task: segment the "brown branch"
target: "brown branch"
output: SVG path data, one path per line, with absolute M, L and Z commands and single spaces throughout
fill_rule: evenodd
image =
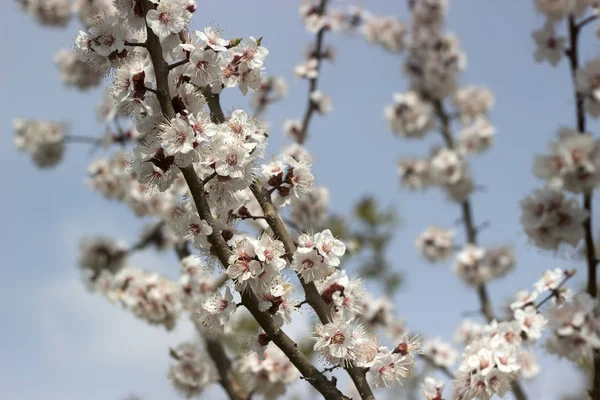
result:
M 565 284 L 569 279 L 575 275 L 576 271 L 577 270 L 574 269 L 570 270 L 564 270 L 565 276 L 563 279 L 555 289 L 551 290 L 551 293 L 545 298 L 538 303 L 535 307 L 538 311 L 547 301 L 554 297 L 558 297 L 560 294 L 560 290 Z
M 446 367 L 438 365 L 434 362 L 432 358 L 424 354 L 418 354 L 419 358 L 420 358 L 425 361 L 428 365 L 440 371 L 447 377 L 452 380 L 456 379 L 455 378 L 454 374 Z
M 312 116 L 316 110 L 316 108 L 311 98 L 311 94 L 317 89 L 322 57 L 323 37 L 326 29 L 322 27 L 315 36 L 315 51 L 316 69 L 317 75 L 309 80 L 308 102 L 305 111 L 301 128 L 296 140 L 298 144 L 303 144 L 306 139 L 308 133 L 308 129 Z M 319 15 L 323 15 L 326 12 L 327 0 L 321 0 L 319 8 Z
M 308 359 L 300 350 L 298 345 L 294 342 L 278 327 L 274 323 L 269 314 L 259 311 L 259 301 L 251 290 L 246 290 L 241 293 L 242 303 L 249 311 L 272 341 L 281 349 L 309 383 L 327 399 L 347 399 L 333 383 L 317 370 Z M 181 169 L 183 175 L 186 180 L 200 216 L 204 220 L 212 227 L 213 231 L 208 237 L 214 252 L 221 263 L 225 267 L 229 264 L 228 260 L 232 253 L 221 234 L 217 229 L 204 192 L 204 186 L 191 166 Z
M 322 374 L 300 350 L 298 344 L 291 340 L 273 321 L 270 315 L 259 310 L 259 302 L 252 290 L 246 290 L 241 293 L 242 302 L 272 341 L 277 345 L 308 382 L 327 399 L 338 400 L 344 400 L 349 399 L 337 389 L 336 384 L 329 380 Z M 185 179 L 200 217 L 213 229 L 212 233 L 208 236 L 208 240 L 212 247 L 211 251 L 219 260 L 225 269 L 229 264 L 229 257 L 233 254 L 220 232 L 217 228 L 204 191 L 204 185 L 194 170 L 193 165 L 180 169 Z M 158 98 L 163 115 L 170 120 L 176 115 L 170 99 L 168 80 L 168 67 L 163 58 L 161 43 L 147 25 L 148 47 L 156 76 Z M 211 93 L 205 88 L 204 94 L 211 111 L 211 119 L 216 123 L 224 122 L 224 115 L 219 102 L 219 96 Z M 144 15 L 151 7 L 151 3 L 147 0 L 143 0 Z
M 231 400 L 244 400 L 249 398 L 249 396 L 238 383 L 233 372 L 231 361 L 228 357 L 222 345 L 218 339 L 210 338 L 204 336 L 207 352 L 215 364 L 219 375 L 221 384 Z
M 436 114 L 440 122 L 440 129 L 445 142 L 448 148 L 454 149 L 455 145 L 450 126 L 451 119 L 444 106 L 441 100 L 432 100 Z M 468 244 L 477 245 L 477 231 L 473 216 L 471 203 L 468 198 L 461 203 L 463 225 L 465 228 L 465 233 Z M 482 313 L 488 322 L 490 322 L 496 319 L 485 283 L 480 283 L 477 287 L 477 293 Z M 517 400 L 526 400 L 527 397 L 517 380 L 514 380 L 511 384 L 513 392 Z
M 292 258 L 296 248 L 290 235 L 280 218 L 277 210 L 271 201 L 269 193 L 257 179 L 251 184 L 250 188 L 262 209 L 265 219 L 275 235 L 284 245 L 286 251 L 285 258 L 292 263 Z M 331 311 L 329 307 L 322 298 L 313 282 L 307 283 L 298 275 L 305 293 L 305 302 L 309 304 L 315 311 L 320 321 L 325 324 L 331 321 Z M 375 398 L 367 381 L 364 369 L 351 365 L 344 368 L 350 376 L 363 400 Z
M 231 361 L 227 355 L 224 348 L 218 339 L 207 337 L 203 332 L 199 331 L 199 333 L 205 341 L 207 352 L 214 363 L 217 369 L 220 378 L 219 382 L 228 395 L 231 400 L 241 400 L 250 399 L 251 394 L 247 394 L 239 384 L 234 374 Z M 175 249 L 180 260 L 190 255 L 189 247 L 186 241 L 181 247 Z M 212 284 L 214 289 L 218 288 L 227 280 L 220 277 Z M 170 353 L 176 357 L 176 353 Z M 222 274 L 224 275 L 228 278 L 226 274 Z
M 147 38 L 146 43 L 147 49 L 150 54 L 151 59 L 154 69 L 156 81 L 156 87 L 157 97 L 163 114 L 167 119 L 171 119 L 175 117 L 175 113 L 169 93 L 168 70 L 168 66 L 163 57 L 160 40 L 146 23 L 146 28 Z M 154 8 L 152 3 L 148 0 L 142 0 L 142 7 L 144 18 L 148 11 Z
M 586 122 L 584 104 L 584 94 L 577 92 L 576 77 L 579 66 L 579 35 L 581 27 L 590 21 L 584 20 L 577 24 L 574 16 L 570 15 L 568 22 L 569 40 L 570 46 L 568 56 L 572 79 L 574 88 L 575 104 L 575 112 L 578 130 L 582 135 L 586 129 Z M 584 208 L 588 213 L 588 217 L 583 223 L 586 251 L 587 273 L 587 291 L 595 300 L 597 297 L 597 259 L 592 230 L 592 191 L 583 194 L 583 204 Z M 595 349 L 593 360 L 593 379 L 592 388 L 590 394 L 593 400 L 600 400 L 600 353 Z
M 216 174 L 218 173 L 214 172 L 208 176 L 207 177 L 203 179 L 202 183 L 205 185 L 211 180 L 218 175 Z
M 123 43 L 125 44 L 123 45 L 127 46 L 136 47 L 141 47 L 146 48 L 147 46 L 145 42 L 127 42 L 127 41 Z
M 580 30 L 585 26 L 590 23 L 598 19 L 598 15 L 594 14 L 587 17 L 580 21 L 576 24 L 577 29 Z
M 182 65 L 188 64 L 189 60 L 187 57 L 186 59 L 176 62 L 172 64 L 168 65 L 168 69 L 169 71 L 174 69 Z
M 97 138 L 85 136 L 66 135 L 63 139 L 65 143 L 86 143 L 94 145 L 99 145 L 103 142 L 101 138 Z
M 138 242 L 129 248 L 128 253 L 131 253 L 145 248 L 158 238 L 163 228 L 164 228 L 165 222 L 161 220 L 161 221 L 157 222 L 150 232 L 146 233 Z

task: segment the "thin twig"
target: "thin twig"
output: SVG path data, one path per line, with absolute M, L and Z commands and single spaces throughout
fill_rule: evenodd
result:
M 182 65 L 188 64 L 189 60 L 187 57 L 186 59 L 179 61 L 169 65 L 168 68 L 169 72 L 170 71 Z
M 428 356 L 423 354 L 418 354 L 419 358 L 423 360 L 429 365 L 434 368 L 439 370 L 440 371 L 447 377 L 452 380 L 456 379 L 455 378 L 453 373 L 446 367 L 438 365 Z
M 243 400 L 251 398 L 251 393 L 246 394 L 238 382 L 233 371 L 232 362 L 227 355 L 220 340 L 207 337 L 202 331 L 198 331 L 205 341 L 207 352 L 217 368 L 220 379 L 220 384 L 227 393 L 231 400 Z M 176 249 L 178 257 L 181 260 L 191 254 L 186 242 L 184 246 Z M 221 285 L 217 283 L 223 278 L 219 277 L 213 284 L 213 288 L 216 289 Z M 172 357 L 179 359 L 177 353 L 171 349 L 170 353 Z
M 272 203 L 268 192 L 257 179 L 251 184 L 250 188 L 262 209 L 267 223 L 271 228 L 276 237 L 283 242 L 286 253 L 284 257 L 291 263 L 296 248 L 290 235 L 282 221 L 277 210 Z M 328 305 L 324 301 L 313 282 L 307 283 L 299 276 L 298 276 L 305 293 L 305 300 L 315 311 L 320 321 L 324 324 L 328 323 L 331 319 L 331 311 Z M 363 400 L 374 400 L 375 398 L 369 385 L 364 370 L 353 365 L 350 365 L 344 368 L 350 376 Z
M 310 79 L 309 81 L 308 102 L 305 111 L 300 132 L 296 138 L 297 144 L 303 144 L 306 139 L 311 118 L 316 110 L 314 103 L 311 99 L 311 94 L 317 90 L 319 76 L 322 59 L 322 54 L 323 40 L 325 29 L 323 28 L 318 31 L 315 37 L 315 52 L 316 56 L 314 58 L 316 61 L 316 76 Z M 318 11 L 319 15 L 324 15 L 328 0 L 321 0 Z
M 66 135 L 64 138 L 64 142 L 67 143 L 86 143 L 91 144 L 98 145 L 102 143 L 102 139 L 93 137 L 83 136 Z
M 144 237 L 131 247 L 129 248 L 128 253 L 131 253 L 145 248 L 152 243 L 161 232 L 165 224 L 164 220 L 159 222 L 155 224 L 151 231 L 147 233 Z
M 145 42 L 127 42 L 127 40 L 124 44 L 127 46 L 136 47 L 141 47 L 146 48 L 147 46 Z
M 568 56 L 574 90 L 575 102 L 575 112 L 578 131 L 583 135 L 586 129 L 586 119 L 584 105 L 584 95 L 578 92 L 576 82 L 577 74 L 579 67 L 579 35 L 581 27 L 593 20 L 588 19 L 584 20 L 577 24 L 574 16 L 571 15 L 568 20 L 569 42 L 569 49 Z M 598 290 L 596 276 L 597 263 L 598 263 L 592 231 L 592 192 L 583 194 L 583 204 L 584 208 L 588 213 L 588 218 L 584 221 L 583 225 L 586 248 L 587 275 L 587 291 L 593 299 L 597 299 Z M 600 352 L 595 350 L 593 360 L 593 379 L 592 388 L 590 394 L 593 400 L 600 400 Z
M 211 180 L 218 175 L 216 174 L 218 173 L 214 172 L 208 176 L 207 177 L 203 179 L 202 183 L 205 185 Z
M 538 303 L 535 307 L 538 311 L 547 301 L 554 297 L 558 297 L 560 294 L 560 290 L 565 284 L 569 279 L 575 275 L 576 271 L 577 270 L 573 269 L 568 271 L 564 271 L 565 275 L 563 279 L 556 288 L 553 289 L 549 295 Z
M 598 15 L 594 14 L 587 17 L 580 21 L 576 24 L 577 29 L 580 30 L 586 25 L 598 19 Z
M 437 116 L 440 121 L 441 129 L 441 133 L 448 148 L 454 149 L 455 145 L 450 126 L 451 121 L 448 112 L 446 111 L 442 102 L 438 100 L 433 100 L 434 108 Z M 469 197 L 461 203 L 462 219 L 468 244 L 477 245 L 477 232 L 472 213 L 472 207 Z M 480 283 L 477 287 L 477 293 L 482 313 L 488 322 L 490 322 L 496 319 L 485 283 Z M 526 400 L 527 398 L 517 379 L 511 383 L 513 393 L 517 400 Z

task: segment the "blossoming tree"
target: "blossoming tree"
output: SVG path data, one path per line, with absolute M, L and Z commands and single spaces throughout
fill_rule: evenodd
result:
M 600 180 L 600 141 L 586 130 L 586 119 L 600 117 L 600 59 L 582 60 L 579 35 L 596 24 L 600 3 L 592 0 L 534 0 L 537 9 L 547 20 L 533 35 L 536 60 L 554 65 L 567 61 L 572 73 L 576 126 L 561 128 L 548 153 L 535 157 L 533 172 L 547 183 L 521 201 L 523 229 L 534 245 L 548 252 L 583 243 L 587 286 L 583 293 L 566 288 L 576 270 L 549 269 L 526 291 L 518 291 L 504 314 L 497 314 L 487 289 L 488 283 L 510 273 L 516 263 L 511 247 L 483 247 L 476 242 L 484 224 L 477 225 L 471 195 L 478 187 L 469 169 L 469 159 L 492 147 L 495 128 L 487 118 L 495 97 L 486 87 L 457 83 L 467 61 L 457 37 L 444 29 L 448 0 L 408 0 L 409 20 L 403 22 L 356 7 L 338 11 L 326 0 L 303 2 L 298 11 L 314 42 L 294 73 L 308 82 L 309 90 L 301 119 L 287 119 L 284 129 L 294 143 L 277 156 L 268 156 L 267 141 L 271 134 L 262 118 L 267 107 L 287 94 L 285 80 L 268 76 L 268 39 L 226 37 L 216 28 L 193 29 L 193 17 L 197 7 L 195 0 L 65 0 L 20 0 L 24 9 L 42 25 L 65 26 L 75 12 L 83 25 L 71 50 L 62 50 L 55 56 L 64 84 L 84 90 L 110 81 L 97 115 L 109 128 L 103 137 L 72 136 L 61 123 L 31 119 L 15 119 L 15 147 L 30 154 L 35 165 L 45 169 L 58 164 L 70 143 L 82 142 L 112 150 L 110 156 L 92 161 L 88 173 L 89 186 L 103 196 L 126 204 L 136 216 L 154 219 L 132 247 L 105 236 L 83 239 L 79 264 L 89 289 L 117 302 L 143 321 L 171 330 L 182 317 L 193 320 L 199 337 L 169 350 L 173 360 L 167 374 L 174 388 L 186 397 L 199 397 L 208 386 L 220 384 L 222 397 L 238 400 L 261 396 L 270 399 L 286 395 L 287 387 L 300 379 L 327 399 L 405 396 L 416 386 L 427 400 L 489 398 L 511 394 L 519 400 L 529 399 L 521 381 L 535 378 L 540 368 L 531 349 L 544 341 L 546 351 L 576 362 L 587 361 L 592 378 L 585 396 L 600 400 L 600 328 L 596 274 L 597 258 L 592 227 L 592 195 Z M 346 272 L 344 264 L 358 244 L 372 243 L 376 257 L 386 245 L 386 235 L 377 231 L 392 215 L 379 213 L 372 201 L 362 202 L 359 213 L 371 228 L 359 233 L 340 232 L 328 209 L 328 190 L 313 184 L 312 157 L 305 147 L 313 117 L 332 111 L 332 99 L 319 88 L 320 67 L 335 56 L 325 37 L 339 33 L 362 34 L 367 41 L 401 57 L 409 91 L 393 94 L 393 103 L 382 111 L 392 133 L 411 141 L 439 131 L 441 141 L 427 156 L 401 160 L 398 171 L 402 185 L 409 190 L 441 189 L 460 210 L 465 245 L 456 245 L 456 230 L 430 225 L 414 242 L 425 260 L 434 264 L 454 258 L 453 271 L 477 293 L 483 324 L 464 319 L 454 338 L 464 346 L 461 356 L 450 344 L 440 339 L 425 340 L 409 331 L 389 301 L 368 293 L 363 278 Z M 182 268 L 179 281 L 129 265 L 128 255 L 151 246 L 174 251 Z M 309 346 L 291 339 L 286 332 L 302 310 L 318 319 L 310 328 Z M 224 113 L 220 95 L 232 89 L 250 95 L 252 112 L 239 109 Z M 374 276 L 393 282 L 399 278 L 377 257 Z M 436 369 L 450 379 L 449 389 L 430 375 Z

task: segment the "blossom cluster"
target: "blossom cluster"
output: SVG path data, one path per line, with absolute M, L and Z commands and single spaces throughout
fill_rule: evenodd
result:
M 17 119 L 13 121 L 13 127 L 15 131 L 14 144 L 18 150 L 30 153 L 35 164 L 41 168 L 46 168 L 54 166 L 61 161 L 64 151 L 64 143 L 67 127 L 62 123 L 29 119 Z
M 298 239 L 298 245 L 291 264 L 291 268 L 296 271 L 305 282 L 317 281 L 327 277 L 333 273 L 336 267 L 340 265 L 340 259 L 344 254 L 346 250 L 344 243 L 337 239 L 335 239 L 330 230 L 325 230 L 312 236 L 307 234 L 300 235 Z
M 550 186 L 558 189 L 562 189 L 574 193 L 589 192 L 600 183 L 600 140 L 593 138 L 591 134 L 576 131 L 562 126 L 558 133 L 559 140 L 550 144 L 550 155 L 538 155 L 535 160 L 534 173 L 540 178 L 548 181 Z
M 34 17 L 39 24 L 43 25 L 63 27 L 69 23 L 71 16 L 71 5 L 69 0 L 18 0 L 24 11 Z
M 249 296 L 270 320 L 269 328 L 279 330 L 304 303 L 311 304 L 309 289 L 303 302 L 294 300 L 293 270 L 305 288 L 315 290 L 329 309 L 313 330 L 313 349 L 326 363 L 360 371 L 374 387 L 390 387 L 409 377 L 419 353 L 435 368 L 450 369 L 460 357 L 451 345 L 437 338 L 423 342 L 418 335 L 410 336 L 403 321 L 394 315 L 393 303 L 384 296 L 376 298 L 365 292 L 362 280 L 350 276 L 340 267 L 347 248 L 326 226 L 329 196 L 326 188 L 313 186 L 312 157 L 302 146 L 311 114 L 331 112 L 332 99 L 316 86 L 323 60 L 335 60 L 335 49 L 322 43 L 324 31 L 360 31 L 367 41 L 391 52 L 407 51 L 403 69 L 410 81 L 408 91 L 393 94 L 394 103 L 386 107 L 383 114 L 392 133 L 409 139 L 424 138 L 430 131 L 440 130 L 444 144 L 432 149 L 429 157 L 402 160 L 398 169 L 403 185 L 413 190 L 439 185 L 452 200 L 468 208 L 468 198 L 476 187 L 469 168 L 469 158 L 492 147 L 495 130 L 487 118 L 495 102 L 491 90 L 481 86 L 457 84 L 467 64 L 457 36 L 444 31 L 448 0 L 410 0 L 411 25 L 353 7 L 347 12 L 326 9 L 326 2 L 304 2 L 299 9 L 303 23 L 317 38 L 293 73 L 311 83 L 305 120 L 285 120 L 283 129 L 298 143 L 263 165 L 268 141 L 267 125 L 258 118 L 267 105 L 284 97 L 288 87 L 281 77 L 265 79 L 263 72 L 268 51 L 256 37 L 226 39 L 218 29 L 191 30 L 188 26 L 196 9 L 196 0 L 76 0 L 72 9 L 66 0 L 19 0 L 23 7 L 45 25 L 64 26 L 75 11 L 85 28 L 75 37 L 75 51 L 61 50 L 55 57 L 64 84 L 84 90 L 98 85 L 109 72 L 114 79 L 98 107 L 98 119 L 106 125 L 106 134 L 94 145 L 134 144 L 133 156 L 121 149 L 89 166 L 89 185 L 107 198 L 125 202 L 136 215 L 158 218 L 142 232 L 140 243 L 131 247 L 100 236 L 81 244 L 80 264 L 90 288 L 121 304 L 142 320 L 171 329 L 184 311 L 191 316 L 199 334 L 209 342 L 231 334 Z M 456 376 L 453 399 L 503 397 L 515 379 L 535 377 L 539 369 L 531 350 L 549 324 L 551 332 L 546 349 L 572 360 L 589 357 L 600 348 L 600 327 L 594 300 L 586 295 L 574 297 L 561 287 L 570 273 L 549 269 L 531 291 L 518 291 L 508 320 L 499 321 L 488 315 L 488 325 L 464 320 L 454 337 L 465 347 Z M 550 184 L 522 202 L 522 222 L 528 235 L 541 248 L 556 249 L 563 241 L 575 246 L 582 237 L 582 224 L 590 215 L 561 191 L 589 194 L 598 185 L 599 146 L 589 133 L 563 128 L 548 155 L 538 156 L 533 172 Z M 258 331 L 249 354 L 232 362 L 232 368 L 246 380 L 248 392 L 274 399 L 286 394 L 286 386 L 297 380 L 301 374 L 265 331 Z M 516 264 L 510 247 L 477 247 L 469 229 L 477 231 L 470 220 L 466 243 L 456 256 L 454 272 L 468 284 L 482 290 L 487 281 L 506 275 Z M 187 397 L 199 396 L 208 385 L 219 380 L 215 366 L 198 343 L 186 342 L 173 349 L 169 378 L 176 389 Z M 62 124 L 29 120 L 17 120 L 15 146 L 30 153 L 40 168 L 55 165 L 62 157 L 65 142 L 71 140 Z M 542 29 L 534 33 L 537 60 L 557 64 L 567 52 L 566 39 L 556 33 L 557 24 L 569 15 L 583 16 L 591 2 L 535 0 L 537 8 L 549 18 Z M 178 284 L 161 275 L 128 266 L 127 255 L 148 245 L 175 249 L 181 258 L 181 275 Z M 431 263 L 449 259 L 456 249 L 454 231 L 431 226 L 414 241 L 421 254 Z M 575 72 L 577 94 L 592 117 L 600 116 L 600 61 L 592 60 Z M 255 118 L 239 108 L 223 113 L 218 102 L 222 90 L 236 87 L 245 95 L 252 89 Z M 272 224 L 273 215 L 258 201 L 257 186 L 278 210 L 290 205 L 287 223 L 298 230 L 286 240 Z M 442 400 L 443 383 L 426 377 L 422 391 L 427 400 Z M 555 300 L 548 320 L 533 301 L 546 292 Z M 219 279 L 207 271 L 220 259 L 226 272 Z M 237 224 L 246 220 L 261 232 L 255 235 L 245 233 Z M 122 130 L 118 118 L 132 118 L 127 130 Z M 383 345 L 377 337 L 380 327 L 391 345 Z M 456 124 L 461 130 L 455 139 L 450 130 Z M 202 255 L 189 255 L 189 243 Z M 157 40 L 162 54 L 150 51 Z
M 516 261 L 513 253 L 511 249 L 507 247 L 497 247 L 483 248 L 468 244 L 457 254 L 453 269 L 456 274 L 466 283 L 472 286 L 477 286 L 492 279 L 499 278 L 504 276 L 514 269 Z
M 538 248 L 557 250 L 561 243 L 567 243 L 573 246 L 577 245 L 583 236 L 583 229 L 582 224 L 588 217 L 588 212 L 582 208 L 576 200 L 567 196 L 561 190 L 546 186 L 535 190 L 532 195 L 521 201 L 521 222 L 527 234 Z
M 597 315 L 596 302 L 589 294 L 583 293 L 560 305 L 551 312 L 549 318 L 549 324 L 552 334 L 546 344 L 546 349 L 550 352 L 573 361 L 587 360 L 591 360 L 595 351 L 600 350 L 600 322 Z
M 173 361 L 169 368 L 168 377 L 176 390 L 188 398 L 196 397 L 200 395 L 207 386 L 218 381 L 219 377 L 215 366 L 199 343 L 193 342 L 183 342 L 174 349 L 171 349 Z
M 300 373 L 283 353 L 283 352 L 271 343 L 269 343 L 260 355 L 254 352 L 243 358 L 239 367 L 239 371 L 244 374 L 245 378 L 252 386 L 257 394 L 263 395 L 265 399 L 275 399 L 284 395 L 286 391 L 286 386 L 300 379 Z

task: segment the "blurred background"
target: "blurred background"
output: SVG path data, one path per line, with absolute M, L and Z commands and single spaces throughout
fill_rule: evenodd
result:
M 133 243 L 144 225 L 121 204 L 108 202 L 85 186 L 86 169 L 93 157 L 104 155 L 102 149 L 92 154 L 87 144 L 70 144 L 63 162 L 51 170 L 38 170 L 26 154 L 17 153 L 12 144 L 12 119 L 20 116 L 67 122 L 73 135 L 99 136 L 105 131 L 95 118 L 95 106 L 103 94 L 103 87 L 83 92 L 64 87 L 52 59 L 58 49 L 71 47 L 80 25 L 75 18 L 66 29 L 39 27 L 15 2 L 6 1 L 0 14 L 1 44 L 0 80 L 1 104 L 0 170 L 5 174 L 1 206 L 0 253 L 0 399 L 119 399 L 133 393 L 147 400 L 177 398 L 165 375 L 169 364 L 168 347 L 194 336 L 193 326 L 184 320 L 173 333 L 144 323 L 99 295 L 88 294 L 77 269 L 78 242 L 83 235 L 103 234 Z M 464 243 L 461 227 L 456 225 L 460 209 L 437 190 L 420 193 L 400 191 L 396 161 L 409 155 L 426 156 L 431 146 L 440 142 L 440 136 L 430 133 L 424 141 L 411 142 L 392 136 L 383 117 L 383 107 L 392 102 L 392 93 L 406 90 L 407 82 L 399 70 L 403 57 L 368 44 L 358 35 L 326 34 L 326 42 L 336 48 L 335 64 L 324 63 L 319 87 L 333 99 L 333 112 L 313 120 L 306 145 L 316 158 L 312 171 L 318 183 L 329 188 L 332 211 L 341 216 L 353 215 L 357 202 L 372 195 L 382 209 L 394 210 L 401 220 L 384 254 L 396 273 L 403 275 L 401 285 L 393 297 L 397 315 L 406 320 L 410 329 L 450 341 L 464 314 L 479 309 L 475 291 L 465 285 L 451 272 L 451 263 L 430 265 L 419 256 L 412 241 L 430 224 L 457 228 L 459 243 Z M 542 252 L 529 244 L 519 222 L 519 201 L 542 183 L 532 175 L 533 155 L 545 151 L 560 125 L 574 126 L 574 105 L 570 73 L 565 62 L 556 67 L 534 63 L 532 32 L 544 24 L 543 17 L 535 12 L 532 1 L 501 1 L 459 0 L 450 5 L 447 28 L 458 35 L 469 62 L 460 82 L 488 86 L 497 98 L 489 120 L 497 127 L 496 143 L 491 150 L 471 161 L 476 182 L 484 187 L 472 196 L 476 223 L 491 222 L 480 236 L 481 245 L 510 244 L 514 247 L 518 262 L 516 271 L 488 287 L 497 310 L 521 288 L 528 289 L 549 268 L 577 268 L 579 272 L 570 287 L 580 292 L 586 271 L 575 250 L 555 253 Z M 191 27 L 198 30 L 209 24 L 225 31 L 225 37 L 263 37 L 262 45 L 270 50 L 265 66 L 269 75 L 283 75 L 289 83 L 289 97 L 269 108 L 265 116 L 271 127 L 269 154 L 276 154 L 289 142 L 281 127 L 284 118 L 302 118 L 307 96 L 307 81 L 293 79 L 293 67 L 303 60 L 303 51 L 312 39 L 297 15 L 299 2 L 266 0 L 238 1 L 200 0 Z M 564 393 L 577 393 L 583 381 L 575 366 L 538 351 L 542 371 L 539 377 L 525 385 L 530 399 L 558 399 Z M 405 1 L 379 0 L 356 2 L 333 0 L 330 7 L 362 6 L 377 15 L 393 15 L 405 22 L 408 18 Z M 155 270 L 177 279 L 180 270 L 175 255 L 135 254 L 130 263 L 139 268 Z M 232 89 L 221 96 L 225 111 L 248 107 L 248 100 Z M 585 32 L 581 54 L 583 61 L 599 55 L 591 28 Z M 599 123 L 590 122 L 589 130 L 598 135 Z M 222 391 L 207 392 L 207 398 L 220 398 Z M 381 284 L 369 282 L 371 289 L 380 290 Z M 308 324 L 293 329 L 308 333 Z

